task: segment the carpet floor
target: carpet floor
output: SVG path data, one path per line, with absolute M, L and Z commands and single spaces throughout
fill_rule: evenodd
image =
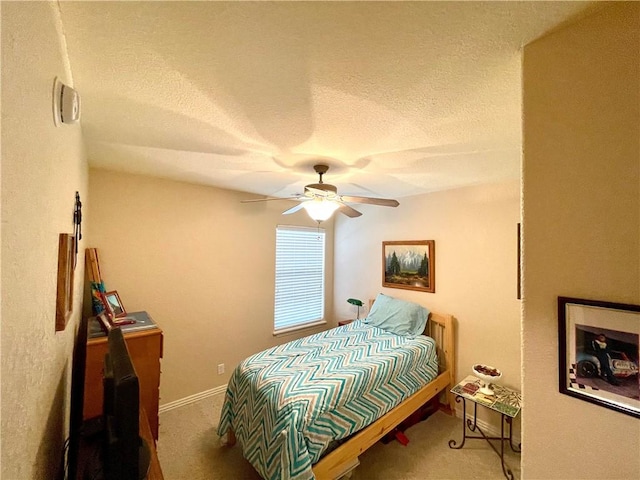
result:
M 453 439 L 460 443 L 462 435 L 462 420 L 437 411 L 426 420 L 413 426 L 405 432 L 410 441 L 406 447 L 395 441 L 387 444 L 378 443 L 360 456 L 360 465 L 353 472 L 351 480 L 490 479 L 504 479 L 499 458 L 484 440 L 467 440 L 463 449 L 456 450 L 448 448 L 448 440 Z M 160 416 L 158 454 L 165 480 L 260 480 L 260 476 L 244 458 L 238 445 L 232 448 L 222 445 L 216 431 L 224 395 L 216 395 L 185 406 L 164 412 Z M 507 449 L 506 461 L 516 478 L 520 478 L 520 456 Z

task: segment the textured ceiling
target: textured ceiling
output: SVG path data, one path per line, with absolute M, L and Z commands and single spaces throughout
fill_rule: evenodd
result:
M 302 192 L 303 186 L 318 180 L 311 166 L 321 160 L 332 167 L 323 180 L 338 186 L 339 194 L 398 197 L 474 184 L 499 181 L 519 177 L 521 146 L 521 47 L 591 7 L 590 3 L 571 2 L 59 2 L 75 86 L 82 97 L 82 125 L 91 166 L 154 175 L 266 195 L 283 197 Z

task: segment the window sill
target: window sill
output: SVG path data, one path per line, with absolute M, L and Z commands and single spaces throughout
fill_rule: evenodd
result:
M 323 319 L 315 322 L 302 324 L 300 325 L 290 327 L 285 329 L 281 329 L 273 332 L 273 336 L 281 336 L 292 333 L 297 331 L 311 328 L 327 324 L 326 320 Z

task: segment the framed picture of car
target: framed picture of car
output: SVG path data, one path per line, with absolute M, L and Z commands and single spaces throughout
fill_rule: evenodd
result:
M 559 351 L 559 389 L 561 393 L 609 408 L 635 417 L 640 419 L 640 378 L 639 371 L 640 349 L 640 306 L 601 301 L 562 297 L 558 297 Z

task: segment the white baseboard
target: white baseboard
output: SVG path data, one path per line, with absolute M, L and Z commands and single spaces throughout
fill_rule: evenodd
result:
M 193 403 L 206 398 L 220 394 L 225 394 L 227 387 L 226 383 L 225 385 L 219 386 L 178 400 L 164 404 L 159 406 L 159 413 L 161 413 Z
M 500 437 L 500 426 L 495 424 L 489 423 L 481 419 L 477 419 L 476 422 L 477 426 L 488 436 Z M 513 445 L 517 445 L 522 441 L 515 431 L 512 438 Z M 463 418 L 463 413 L 461 407 L 460 409 L 456 408 L 455 411 L 455 416 L 458 418 Z M 473 421 L 473 415 L 468 412 L 467 415 L 467 419 Z
M 217 395 L 226 393 L 227 384 L 225 384 L 178 400 L 164 404 L 159 406 L 159 413 L 161 413 L 177 408 L 191 404 L 203 399 Z M 487 436 L 500 436 L 500 431 L 499 426 L 492 424 L 480 419 L 477 419 L 476 423 Z M 462 418 L 463 414 L 462 409 L 455 409 L 455 416 L 458 418 Z M 520 441 L 519 437 L 515 435 L 513 437 L 513 443 L 517 445 Z M 469 413 L 466 418 L 473 420 L 473 416 Z

